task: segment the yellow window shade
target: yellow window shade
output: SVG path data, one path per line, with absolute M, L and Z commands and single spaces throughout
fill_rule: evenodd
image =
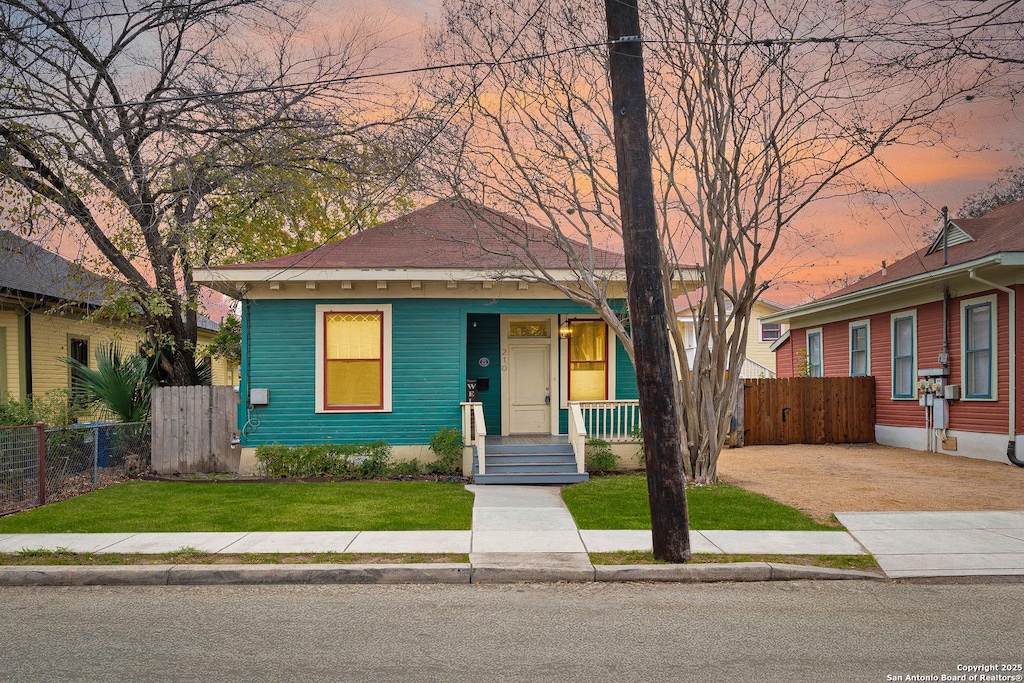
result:
M 603 364 L 599 370 L 587 370 L 573 369 L 570 380 L 569 401 L 603 400 L 607 399 L 606 386 L 606 374 Z
M 328 313 L 325 319 L 325 355 L 328 360 L 345 359 L 381 359 L 382 314 L 378 313 Z
M 376 407 L 383 405 L 382 390 L 382 368 L 379 360 L 328 360 L 326 364 L 326 405 L 330 407 Z
M 574 361 L 605 361 L 607 342 L 606 344 L 607 328 L 603 321 L 572 321 L 571 326 L 571 333 L 570 338 L 571 342 L 570 358 Z
M 569 400 L 575 401 L 598 400 L 606 400 L 608 396 L 607 391 L 607 327 L 603 321 L 572 321 L 571 328 L 569 355 Z

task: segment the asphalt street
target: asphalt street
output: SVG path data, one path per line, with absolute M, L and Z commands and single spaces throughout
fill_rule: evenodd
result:
M 0 681 L 772 681 L 1021 680 L 1024 583 L 933 585 L 864 581 L 729 584 L 601 584 L 239 586 L 0 588 Z M 1001 679 L 970 678 L 980 666 L 1006 667 L 988 673 L 1007 676 Z

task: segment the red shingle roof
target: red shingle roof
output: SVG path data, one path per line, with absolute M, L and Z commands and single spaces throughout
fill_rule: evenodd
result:
M 381 224 L 319 248 L 253 263 L 224 265 L 216 268 L 225 270 L 248 268 L 322 268 L 354 269 L 365 268 L 443 268 L 485 270 L 520 270 L 531 267 L 526 252 L 544 269 L 571 269 L 574 265 L 564 251 L 571 248 L 588 264 L 590 250 L 583 241 L 567 240 L 556 233 L 464 200 L 442 200 L 394 220 Z M 593 247 L 594 268 L 601 269 L 622 269 L 624 265 L 622 254 Z
M 1024 252 L 1024 201 L 1001 207 L 982 217 L 971 219 L 958 219 L 953 222 L 972 237 L 973 241 L 948 247 L 948 267 L 977 260 L 994 254 L 1008 252 Z M 931 243 L 913 254 L 887 266 L 884 273 L 880 270 L 817 301 L 823 301 L 944 268 L 942 247 L 929 254 Z

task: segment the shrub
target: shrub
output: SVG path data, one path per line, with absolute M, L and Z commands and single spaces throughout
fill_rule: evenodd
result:
M 432 471 L 441 474 L 456 474 L 461 470 L 462 464 L 463 439 L 460 430 L 453 428 L 442 428 L 432 437 L 429 446 L 437 457 L 437 461 L 431 466 Z
M 59 389 L 28 397 L 25 401 L 18 401 L 9 396 L 0 397 L 0 426 L 15 426 L 30 425 L 41 421 L 48 426 L 64 426 L 73 424 L 81 411 L 78 406 L 72 405 L 70 391 L 63 389 Z
M 597 472 L 605 472 L 617 470 L 618 465 L 618 457 L 613 453 L 610 443 L 602 439 L 592 438 L 587 440 L 585 451 L 585 460 L 588 471 Z
M 391 447 L 387 442 L 380 440 L 375 442 L 356 444 L 324 444 L 289 447 L 277 444 L 258 446 L 256 453 L 256 458 L 264 474 L 269 477 L 315 477 L 372 478 L 386 475 L 390 469 Z

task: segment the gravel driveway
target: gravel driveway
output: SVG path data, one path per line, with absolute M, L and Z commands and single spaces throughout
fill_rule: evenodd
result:
M 827 522 L 833 512 L 854 511 L 935 511 L 1024 510 L 1024 469 L 1013 465 L 871 444 L 867 445 L 836 445 L 750 446 L 738 449 L 724 449 L 718 463 L 721 481 L 761 493 L 804 511 L 817 520 Z

